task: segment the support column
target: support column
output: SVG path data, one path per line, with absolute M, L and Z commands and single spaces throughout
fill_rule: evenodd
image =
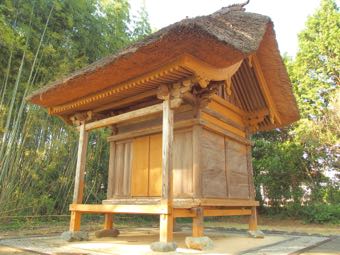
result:
M 75 179 L 73 199 L 73 204 L 81 204 L 83 199 L 84 183 L 84 176 L 86 160 L 86 156 L 88 139 L 88 133 L 85 129 L 85 122 L 82 122 L 80 126 L 79 135 L 79 139 L 78 150 L 76 170 Z M 79 231 L 80 229 L 81 214 L 78 212 L 72 212 L 71 215 L 70 227 L 70 231 Z
M 204 223 L 203 208 L 199 207 L 200 208 L 194 208 L 193 210 L 195 211 L 196 215 L 197 216 L 193 218 L 192 223 L 192 236 L 195 237 L 200 237 L 204 236 Z
M 167 208 L 167 214 L 160 214 L 160 238 L 159 242 L 152 243 L 150 248 L 154 251 L 161 252 L 165 252 L 172 251 L 176 250 L 177 246 L 173 241 L 173 187 L 172 160 L 173 138 L 173 116 L 174 114 L 171 108 L 169 88 L 163 86 L 159 89 L 162 90 L 163 108 L 163 116 L 162 139 L 162 182 L 161 205 Z
M 249 218 L 249 231 L 256 231 L 257 229 L 257 211 L 255 206 L 251 208 L 251 214 Z
M 114 193 L 114 175 L 115 167 L 114 169 L 115 161 L 114 163 L 115 157 L 115 150 L 116 146 L 115 142 L 110 142 L 109 147 L 110 145 L 109 154 L 109 158 L 108 177 L 107 198 L 110 199 L 113 197 Z M 107 237 L 117 237 L 120 233 L 118 229 L 113 227 L 114 215 L 111 213 L 106 213 L 104 216 L 104 224 L 103 229 L 99 230 L 95 232 L 95 236 L 98 238 Z
M 164 102 L 163 100 L 163 115 L 162 150 L 162 185 L 161 204 L 168 207 L 168 214 L 160 215 L 160 242 L 171 242 L 173 239 L 173 219 L 172 214 L 173 200 L 172 193 L 173 195 L 172 160 L 173 138 L 173 111 L 170 104 L 170 95 Z
M 79 127 L 79 140 L 78 149 L 76 170 L 75 179 L 73 199 L 73 204 L 81 204 L 83 199 L 84 183 L 84 176 L 86 160 L 86 156 L 88 139 L 88 133 L 85 128 L 85 121 L 82 121 Z M 71 215 L 70 222 L 69 231 L 63 232 L 61 238 L 69 242 L 76 241 L 88 240 L 88 233 L 80 231 L 81 217 L 81 213 L 76 211 L 71 211 Z

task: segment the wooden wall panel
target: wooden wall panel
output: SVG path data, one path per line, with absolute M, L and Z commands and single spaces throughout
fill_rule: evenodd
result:
M 131 187 L 131 196 L 148 196 L 148 190 L 149 182 L 148 184 L 149 176 L 149 136 L 144 137 L 140 137 L 133 140 L 132 151 L 133 151 L 132 156 L 132 166 Z
M 160 196 L 161 194 L 162 180 L 162 134 L 156 134 L 150 136 L 150 147 L 149 168 L 149 196 Z
M 203 197 L 209 197 L 222 198 L 227 197 L 226 176 L 225 165 L 226 167 L 225 158 L 225 144 L 224 137 L 222 136 L 206 130 L 203 130 L 201 138 L 201 161 L 200 163 L 202 175 L 202 179 Z
M 193 156 L 192 131 L 179 132 L 176 132 L 174 136 L 173 155 L 173 188 L 174 196 L 179 197 L 185 197 L 189 196 L 193 194 Z
M 242 116 L 236 113 L 224 106 L 215 101 L 211 101 L 208 105 L 208 109 L 211 109 L 221 114 L 232 121 L 244 127 L 244 124 Z
M 131 141 L 126 141 L 124 142 L 116 143 L 115 150 L 115 159 L 113 163 L 114 165 L 114 177 L 113 182 L 114 186 L 113 195 L 117 197 L 125 197 L 130 195 L 130 185 L 131 165 L 132 155 L 131 145 Z
M 237 128 L 230 125 L 219 119 L 208 114 L 204 112 L 202 112 L 201 115 L 202 119 L 211 123 L 222 128 L 231 132 L 239 136 L 244 137 L 245 137 L 245 132 Z
M 232 198 L 245 199 L 249 199 L 249 179 L 247 165 L 247 149 L 246 145 L 244 145 L 233 140 L 226 139 L 225 144 L 226 142 L 227 157 L 226 164 L 228 180 L 228 185 L 229 197 Z

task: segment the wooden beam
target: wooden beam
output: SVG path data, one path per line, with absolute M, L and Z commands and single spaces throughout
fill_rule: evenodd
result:
M 157 94 L 157 90 L 156 89 L 152 89 L 136 95 L 119 100 L 108 104 L 106 104 L 93 110 L 93 112 L 100 112 L 111 109 L 120 108 L 127 106 L 132 103 L 137 101 L 142 100 L 149 97 L 154 96 Z
M 200 124 L 202 124 L 205 128 L 217 133 L 224 135 L 231 139 L 241 143 L 247 145 L 251 144 L 251 141 L 243 137 L 239 136 L 235 134 L 230 131 L 216 125 L 206 120 L 200 120 Z
M 76 169 L 75 182 L 74 188 L 73 203 L 78 204 L 82 204 L 84 185 L 84 176 L 86 160 L 86 156 L 88 139 L 88 134 L 85 129 L 85 123 L 83 122 L 80 127 L 79 132 L 79 137 L 78 152 Z
M 132 111 L 115 116 L 104 119 L 86 124 L 86 129 L 87 131 L 112 125 L 126 121 L 127 121 L 139 118 L 145 116 L 154 114 L 159 113 L 162 111 L 162 104 L 157 104 L 140 109 Z
M 205 209 L 204 212 L 204 216 L 230 216 L 247 215 L 251 215 L 251 210 L 249 209 Z
M 270 112 L 271 122 L 277 121 L 280 125 L 282 123 L 278 111 L 274 102 L 271 95 L 268 85 L 264 76 L 262 70 L 260 63 L 256 55 L 253 55 L 252 59 L 252 63 L 255 74 L 259 82 L 260 88 L 265 99 L 265 100 Z
M 192 218 L 196 216 L 196 213 L 190 209 L 185 209 L 179 208 L 181 209 L 174 208 L 173 211 L 173 217 L 176 218 Z
M 146 116 L 159 113 L 161 112 L 163 108 L 163 104 L 162 103 L 160 104 L 152 105 L 141 109 L 135 110 L 115 116 L 110 117 L 105 119 L 103 119 L 86 124 L 85 128 L 87 132 L 88 131 L 95 129 L 104 127 L 109 126 L 123 122 L 137 119 Z M 175 100 L 171 100 L 170 105 L 171 103 L 171 108 L 177 108 L 181 105 L 181 101 L 176 99 Z
M 207 198 L 203 198 L 199 200 L 201 206 L 227 206 L 242 207 L 259 206 L 259 202 L 254 200 L 250 200 L 232 199 L 219 199 Z
M 115 135 L 109 137 L 106 139 L 110 142 L 117 141 L 134 138 L 138 137 L 152 134 L 161 133 L 162 131 L 162 125 L 157 125 L 159 126 L 155 126 L 138 130 L 136 130 Z M 185 120 L 174 123 L 174 129 L 181 129 L 190 127 L 198 123 L 198 121 L 193 119 L 189 119 L 191 120 Z
M 167 207 L 159 204 L 151 205 L 137 205 L 135 204 L 125 205 L 91 204 L 71 204 L 69 210 L 70 208 L 70 211 L 86 213 L 103 214 L 108 213 L 112 213 L 139 214 L 168 214 L 168 212 Z

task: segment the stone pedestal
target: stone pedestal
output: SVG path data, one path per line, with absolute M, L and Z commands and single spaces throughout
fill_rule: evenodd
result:
M 95 232 L 95 236 L 98 238 L 109 237 L 117 237 L 120 233 L 120 231 L 118 229 L 114 228 L 110 229 L 106 229 L 100 230 Z
M 262 231 L 258 230 L 253 231 L 249 230 L 248 233 L 249 237 L 256 238 L 264 238 L 264 233 Z
M 150 245 L 151 250 L 157 252 L 167 252 L 174 251 L 178 248 L 177 247 L 176 243 L 172 242 L 155 242 Z
M 213 242 L 209 237 L 205 236 L 201 237 L 186 237 L 185 240 L 186 246 L 191 249 L 202 250 L 208 250 L 213 248 Z
M 70 242 L 79 241 L 85 241 L 89 240 L 89 236 L 87 232 L 79 231 L 73 231 L 75 232 L 70 231 L 66 231 L 61 234 L 61 238 L 66 241 Z

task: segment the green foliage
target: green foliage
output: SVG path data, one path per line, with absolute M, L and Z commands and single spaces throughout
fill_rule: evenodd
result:
M 330 103 L 334 91 L 340 83 L 340 47 L 339 42 L 340 20 L 340 14 L 335 0 L 322 0 L 320 8 L 316 11 L 314 15 L 308 18 L 305 30 L 299 34 L 299 51 L 293 64 L 293 68 L 290 69 L 290 74 L 294 87 L 302 117 L 320 116 Z
M 269 132 L 255 135 L 254 161 L 255 182 L 257 189 L 257 196 L 263 205 L 267 204 L 272 207 L 271 211 L 283 211 L 286 215 L 303 217 L 309 222 L 323 223 L 329 221 L 336 222 L 339 218 L 340 188 L 339 184 L 340 174 L 339 170 L 340 162 L 340 129 L 339 125 L 340 121 L 339 57 L 340 49 L 338 38 L 340 31 L 340 15 L 335 0 L 323 0 L 318 10 L 307 21 L 305 30 L 299 34 L 299 50 L 295 59 L 284 58 L 301 114 L 301 119 L 290 127 Z M 269 201 L 262 201 L 264 197 Z
M 35 106 L 26 104 L 25 98 L 29 92 L 59 77 L 115 52 L 149 33 L 147 15 L 142 12 L 142 16 L 132 17 L 128 0 L 109 0 L 105 1 L 95 0 L 37 0 L 33 1 L 15 0 L 0 0 L 0 118 L 0 216 L 7 215 L 53 214 L 67 212 L 73 191 L 73 181 L 77 150 L 77 133 L 59 119 L 48 115 L 45 111 Z M 104 198 L 106 186 L 108 157 L 105 130 L 91 134 L 89 139 L 88 162 L 86 172 L 86 185 L 91 188 L 86 189 L 84 196 L 86 201 L 98 202 Z

